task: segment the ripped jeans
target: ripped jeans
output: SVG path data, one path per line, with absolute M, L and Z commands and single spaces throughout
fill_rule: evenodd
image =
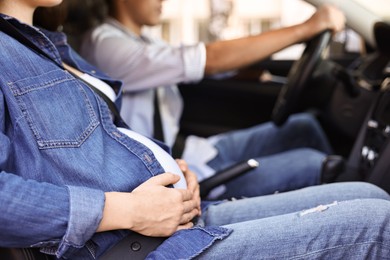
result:
M 390 198 L 388 194 L 375 186 L 367 183 L 336 183 L 325 185 L 315 186 L 295 191 L 260 197 L 231 201 L 211 206 L 203 213 L 202 219 L 206 225 L 219 225 L 229 227 L 234 230 L 230 237 L 216 243 L 200 255 L 198 259 L 333 259 L 389 259 L 390 253 Z
M 218 140 L 215 146 L 218 151 L 218 155 L 207 164 L 217 171 L 225 168 L 235 163 L 253 158 L 260 163 L 259 167 L 225 184 L 224 190 L 221 189 L 213 194 L 209 199 L 222 199 L 234 197 L 238 198 L 243 197 L 251 197 L 270 194 L 277 192 L 283 192 L 320 184 L 320 179 L 323 162 L 326 156 L 332 153 L 332 149 L 321 127 L 316 119 L 310 113 L 303 113 L 290 116 L 287 122 L 281 127 L 277 127 L 271 122 L 261 124 L 248 129 L 244 129 L 222 134 L 218 136 Z

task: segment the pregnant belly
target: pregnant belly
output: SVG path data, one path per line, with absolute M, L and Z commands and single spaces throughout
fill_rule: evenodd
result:
M 184 176 L 178 165 L 171 155 L 169 154 L 163 149 L 158 145 L 148 138 L 142 135 L 128 129 L 124 128 L 119 128 L 117 129 L 131 138 L 140 142 L 146 146 L 151 150 L 158 161 L 165 171 L 166 172 L 172 173 L 180 176 L 180 180 L 174 185 L 175 188 L 186 189 L 187 187 L 186 181 Z

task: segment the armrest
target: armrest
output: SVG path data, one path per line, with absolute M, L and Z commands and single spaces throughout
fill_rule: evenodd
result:
M 259 164 L 256 160 L 252 159 L 246 161 L 240 162 L 231 166 L 226 169 L 222 170 L 218 172 L 214 175 L 204 180 L 199 183 L 200 187 L 200 194 L 201 198 L 205 198 L 212 189 L 233 179 L 238 177 L 247 172 L 259 166 Z

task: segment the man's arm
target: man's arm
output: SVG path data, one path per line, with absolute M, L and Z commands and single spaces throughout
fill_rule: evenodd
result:
M 293 44 L 307 40 L 311 38 L 322 31 L 329 29 L 337 33 L 344 28 L 345 18 L 341 11 L 333 6 L 326 5 L 319 8 L 317 12 L 309 19 L 303 23 L 293 26 L 270 31 L 253 36 L 226 41 L 222 41 L 211 43 L 206 46 L 206 61 L 205 74 L 213 74 L 225 71 L 234 70 L 261 60 L 276 52 L 281 50 Z
M 191 82 L 199 80 L 203 77 L 205 59 L 205 48 L 203 43 L 193 45 L 179 46 L 173 46 L 163 42 L 154 42 L 150 44 L 142 44 L 135 39 L 115 34 L 115 27 L 110 27 L 113 31 L 113 36 L 107 33 L 99 30 L 93 34 L 86 35 L 81 50 L 81 54 L 92 63 L 112 77 L 120 79 L 124 82 L 125 91 L 142 91 L 168 85 L 172 85 L 181 82 Z

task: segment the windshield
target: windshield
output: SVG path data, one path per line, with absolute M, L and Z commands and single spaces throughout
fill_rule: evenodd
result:
M 310 17 L 315 11 L 315 2 L 319 5 L 329 3 L 345 6 L 346 10 L 350 10 L 355 8 L 349 8 L 356 2 L 366 10 L 385 20 L 390 21 L 390 0 L 275 0 L 271 1 L 267 0 L 170 0 L 164 2 L 162 18 L 162 25 L 151 28 L 147 28 L 149 34 L 162 39 L 174 45 L 187 44 L 193 44 L 200 41 L 205 43 L 217 40 L 224 40 L 258 34 L 267 31 L 271 29 L 289 26 L 302 22 Z M 360 37 L 369 23 L 367 15 L 349 15 L 354 25 L 348 27 L 356 29 L 363 29 L 356 33 L 348 32 L 348 41 L 355 42 L 347 49 L 352 52 L 361 52 L 362 46 Z M 300 56 L 304 48 L 304 44 L 298 44 L 280 51 L 271 57 L 275 59 L 294 59 Z M 366 34 L 366 39 L 370 39 L 371 35 Z M 340 37 L 345 37 L 345 34 Z
M 374 13 L 379 16 L 385 20 L 390 21 L 390 1 L 388 0 L 353 0 L 359 3 L 360 5 Z

